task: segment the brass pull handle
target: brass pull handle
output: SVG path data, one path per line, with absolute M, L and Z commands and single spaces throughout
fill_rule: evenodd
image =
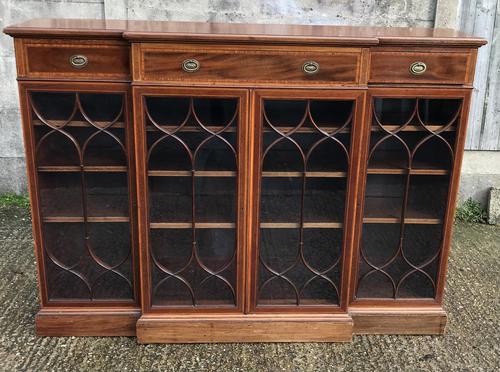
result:
M 84 55 L 74 55 L 70 57 L 69 61 L 72 67 L 80 69 L 85 67 L 88 63 L 88 57 L 87 57 Z
M 423 62 L 418 61 L 413 63 L 410 66 L 410 70 L 411 74 L 416 75 L 420 75 L 424 73 L 427 69 L 427 65 Z
M 319 70 L 319 65 L 317 62 L 313 61 L 308 61 L 304 63 L 302 67 L 304 73 L 311 75 L 317 73 Z
M 186 59 L 188 60 L 184 60 L 182 64 L 182 69 L 187 72 L 196 72 L 200 67 L 200 63 L 195 59 Z

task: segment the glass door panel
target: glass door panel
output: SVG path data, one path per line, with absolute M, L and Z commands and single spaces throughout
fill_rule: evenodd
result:
M 240 155 L 239 151 L 240 99 L 229 97 L 150 95 L 145 94 L 143 98 L 148 188 L 150 270 L 151 274 L 150 305 L 156 309 L 236 308 L 239 304 L 237 269 L 238 243 L 237 238 L 239 174 Z
M 364 213 L 355 299 L 433 299 L 436 295 L 438 267 L 441 250 L 444 221 L 448 205 L 448 192 L 455 152 L 455 137 L 460 117 L 462 99 L 447 99 L 420 97 L 385 98 L 375 97 L 372 101 L 372 121 L 365 190 Z
M 338 307 L 341 302 L 341 265 L 344 242 L 344 220 L 348 174 L 350 166 L 351 135 L 354 117 L 356 98 L 336 99 L 327 97 L 290 99 L 275 97 L 261 98 L 261 112 L 256 112 L 260 119 L 259 160 L 260 178 L 258 217 L 258 239 L 256 243 L 255 281 L 253 307 L 258 311 L 274 308 L 291 310 L 298 307 L 327 308 Z
M 29 92 L 32 131 L 35 142 L 35 162 L 38 181 L 47 291 L 48 301 L 69 303 L 77 301 L 100 304 L 107 302 L 133 303 L 135 299 L 133 279 L 133 257 L 129 211 L 129 185 L 127 140 L 124 92 L 109 93 L 34 91 Z

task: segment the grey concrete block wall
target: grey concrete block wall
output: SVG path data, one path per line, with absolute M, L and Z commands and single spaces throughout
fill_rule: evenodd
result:
M 0 95 L 0 193 L 26 193 L 26 176 L 19 107 L 14 52 L 12 38 L 1 33 L 0 38 L 0 80 L 1 84 Z M 70 18 L 104 18 L 104 0 L 0 0 L 0 30 L 6 26 L 33 18 L 53 17 Z
M 408 0 L 404 1 L 378 0 L 331 1 L 319 0 L 174 0 L 169 1 L 155 0 L 146 1 L 140 0 L 105 0 L 106 18 L 113 18 L 190 21 L 235 22 L 273 23 L 332 24 L 396 26 L 412 26 L 431 27 L 434 23 L 436 0 Z
M 489 193 L 488 204 L 488 223 L 496 225 L 500 225 L 500 188 L 491 188 Z
M 475 34 L 483 29 L 476 30 L 474 26 L 484 24 L 481 14 L 497 0 L 281 0 L 98 0 L 0 0 L 0 27 L 37 17 L 131 19 L 228 22 L 281 23 L 360 25 L 430 27 L 435 25 L 441 27 L 460 27 L 464 16 L 471 18 L 466 28 L 473 27 Z M 0 80 L 2 84 L 0 91 L 0 193 L 9 192 L 19 193 L 26 191 L 26 182 L 15 70 L 12 39 L 2 34 L 0 38 Z M 497 186 L 500 173 L 474 174 L 475 162 L 480 161 L 486 164 L 491 160 L 491 154 L 465 156 L 464 162 L 465 171 L 462 180 L 460 196 L 462 200 L 472 196 L 485 204 L 487 191 L 492 186 Z M 477 13 L 470 14 L 469 10 L 475 7 L 481 8 Z M 495 115 L 490 115 L 490 120 L 499 120 Z M 500 6 L 495 11 L 500 12 Z
M 0 0 L 0 28 L 32 18 L 48 17 L 165 20 L 232 22 L 278 23 L 328 24 L 432 27 L 434 20 L 436 0 L 356 0 L 352 1 L 296 0 L 152 0 Z M 26 178 L 24 168 L 24 158 L 18 101 L 14 56 L 12 38 L 2 34 L 0 38 L 0 79 L 2 86 L 0 93 L 0 193 L 10 192 L 19 193 L 26 191 Z

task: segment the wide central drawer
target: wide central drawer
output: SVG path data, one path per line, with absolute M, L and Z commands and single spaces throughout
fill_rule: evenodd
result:
M 329 48 L 325 47 L 307 48 L 276 46 L 269 47 L 263 46 L 227 46 L 205 45 L 135 44 L 133 48 L 134 60 L 134 80 L 139 81 L 205 82 L 234 83 L 290 83 L 323 85 L 339 84 L 356 84 L 359 80 L 361 57 L 361 48 Z

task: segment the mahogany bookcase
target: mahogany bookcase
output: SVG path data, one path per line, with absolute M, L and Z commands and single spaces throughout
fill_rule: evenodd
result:
M 447 320 L 442 305 L 448 255 L 477 51 L 486 41 L 444 29 L 389 28 L 45 19 L 8 27 L 3 31 L 14 36 L 41 305 L 35 321 L 38 335 L 136 335 L 140 342 L 349 341 L 355 333 L 441 334 Z

